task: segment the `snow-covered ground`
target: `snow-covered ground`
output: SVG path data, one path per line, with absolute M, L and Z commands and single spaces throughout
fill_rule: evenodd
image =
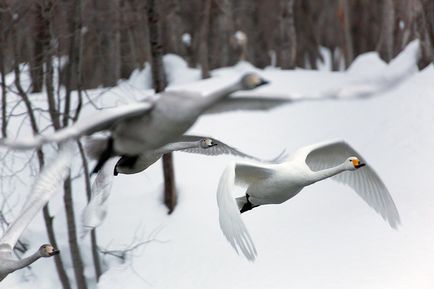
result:
M 269 112 L 236 112 L 202 117 L 189 132 L 218 138 L 248 153 L 267 158 L 274 157 L 285 147 L 289 153 L 301 146 L 329 139 L 343 138 L 353 145 L 376 170 L 388 187 L 401 214 L 402 226 L 397 230 L 392 229 L 349 188 L 328 180 L 310 186 L 288 202 L 277 206 L 262 206 L 242 215 L 255 243 L 259 254 L 256 262 L 250 263 L 235 253 L 220 231 L 215 194 L 220 174 L 232 157 L 209 157 L 179 153 L 175 154 L 176 177 L 179 196 L 178 205 L 172 215 L 167 215 L 162 202 L 162 168 L 159 162 L 143 173 L 131 176 L 119 175 L 114 181 L 107 219 L 97 230 L 100 247 L 109 250 L 122 249 L 148 239 L 155 239 L 128 253 L 126 262 L 122 263 L 107 255 L 103 257 L 106 271 L 97 285 L 97 289 L 148 288 L 168 289 L 199 288 L 215 289 L 228 288 L 295 288 L 299 289 L 328 288 L 411 288 L 426 289 L 434 287 L 434 134 L 434 70 L 432 65 L 396 87 L 372 98 L 356 100 L 334 100 L 292 103 Z M 362 80 L 380 78 L 387 67 L 373 52 L 360 57 L 348 72 L 309 71 L 305 70 L 283 71 L 273 68 L 258 70 L 245 63 L 214 71 L 214 75 L 229 79 L 254 68 L 272 82 L 272 86 L 261 88 L 258 93 L 265 94 L 269 92 L 296 95 L 316 95 Z M 32 270 L 22 270 L 11 275 L 0 284 L 0 288 L 14 289 L 37 288 L 52 289 L 60 287 L 52 260 L 41 260 L 32 265 Z M 199 78 L 199 70 L 187 68 L 176 56 L 167 63 L 173 65 L 169 77 L 175 87 L 210 88 L 202 82 L 191 83 Z M 149 71 L 135 72 L 130 79 L 102 97 L 108 102 L 133 90 L 131 86 L 143 89 L 149 88 Z M 24 236 L 34 249 L 46 241 L 44 225 L 38 217 Z M 55 226 L 61 233 L 66 231 L 60 195 L 50 205 L 55 218 Z M 88 238 L 80 242 L 88 276 L 92 279 L 93 273 Z M 66 235 L 62 236 L 59 245 L 72 277 Z M 76 191 L 78 202 L 75 211 L 80 212 L 84 205 L 83 193 L 79 186 Z M 77 187 L 82 181 L 76 180 Z

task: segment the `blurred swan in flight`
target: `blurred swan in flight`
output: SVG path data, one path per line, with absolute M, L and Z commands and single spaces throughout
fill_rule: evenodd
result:
M 146 169 L 160 159 L 165 154 L 176 151 L 214 156 L 226 154 L 247 158 L 261 162 L 274 162 L 279 159 L 284 155 L 283 151 L 278 157 L 271 160 L 264 160 L 242 152 L 235 148 L 219 140 L 209 137 L 202 136 L 184 135 L 175 142 L 166 145 L 160 148 L 153 150 L 149 150 L 137 156 L 130 157 L 126 156 L 121 157 L 117 162 L 114 168 L 114 175 L 123 174 L 133 174 L 138 173 Z M 89 137 L 85 143 L 86 154 L 92 159 L 97 159 L 104 147 L 105 143 L 105 139 L 101 138 Z
M 239 214 L 259 206 L 270 204 L 280 204 L 290 199 L 300 192 L 304 187 L 325 179 L 330 178 L 351 187 L 363 200 L 386 220 L 395 229 L 400 222 L 399 213 L 389 192 L 377 174 L 352 147 L 343 141 L 332 141 L 312 145 L 301 148 L 283 162 L 276 164 L 257 164 L 237 163 L 229 165 L 222 174 L 217 191 L 217 199 L 219 210 L 219 220 L 220 226 L 225 236 L 237 253 L 240 250 L 248 260 L 253 261 L 257 253 L 253 241 Z M 234 200 L 231 193 L 235 184 L 246 188 L 245 195 Z
M 113 165 L 110 161 L 99 171 L 95 180 L 92 186 L 92 194 L 91 199 L 82 214 L 83 232 L 82 236 L 100 225 L 105 218 L 107 209 L 106 204 L 111 191 L 112 181 L 112 175 L 125 174 L 134 174 L 145 170 L 161 158 L 163 154 L 176 151 L 199 154 L 210 156 L 215 156 L 224 154 L 251 159 L 260 162 L 272 163 L 277 162 L 286 156 L 284 151 L 274 159 L 268 160 L 264 160 L 244 153 L 233 147 L 226 144 L 219 140 L 213 138 L 201 136 L 184 135 L 176 142 L 168 144 L 160 149 L 152 150 L 146 152 L 137 157 L 123 157 L 118 160 L 114 166 L 114 170 L 112 170 Z M 90 138 L 85 142 L 86 153 L 91 159 L 99 155 L 99 151 L 92 151 L 102 145 L 97 143 L 101 141 L 99 138 Z
M 50 199 L 57 190 L 66 177 L 68 176 L 73 154 L 72 144 L 68 143 L 61 146 L 61 150 L 53 163 L 46 167 L 38 177 L 32 191 L 29 196 L 21 212 L 13 222 L 9 226 L 0 240 L 0 281 L 4 279 L 8 274 L 30 265 L 41 257 L 50 257 L 59 254 L 59 251 L 51 245 L 47 244 L 43 245 L 33 254 L 20 260 L 16 260 L 13 256 L 13 249 L 21 235 L 37 214 Z
M 243 98 L 234 102 L 229 99 L 225 101 L 231 93 L 241 90 L 251 90 L 268 83 L 256 73 L 247 73 L 239 80 L 203 97 L 200 93 L 187 91 L 167 91 L 160 93 L 157 101 L 142 102 L 105 110 L 94 114 L 88 118 L 80 119 L 74 124 L 47 136 L 40 135 L 27 140 L 13 141 L 6 139 L 0 139 L 0 145 L 6 146 L 17 149 L 28 149 L 37 147 L 49 142 L 57 142 L 72 138 L 77 138 L 83 135 L 89 135 L 102 130 L 111 130 L 111 136 L 106 139 L 105 147 L 93 172 L 98 171 L 108 158 L 116 155 L 136 156 L 145 151 L 159 148 L 174 141 L 192 126 L 201 114 L 240 109 L 268 109 L 288 101 L 288 99 L 263 98 Z

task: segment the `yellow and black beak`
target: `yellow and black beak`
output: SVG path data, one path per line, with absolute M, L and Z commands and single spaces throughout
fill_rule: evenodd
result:
M 352 159 L 352 162 L 355 168 L 357 169 L 362 167 L 366 165 L 367 164 L 361 163 L 358 159 L 354 159 L 353 161 Z

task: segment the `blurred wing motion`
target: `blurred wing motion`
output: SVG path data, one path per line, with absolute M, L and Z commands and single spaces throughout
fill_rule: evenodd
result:
M 279 106 L 293 102 L 294 101 L 290 98 L 271 97 L 265 96 L 257 96 L 247 97 L 236 96 L 227 98 L 216 104 L 206 111 L 207 114 L 210 114 L 226 112 L 241 110 L 261 110 L 265 111 L 273 109 Z
M 217 139 L 209 137 L 204 136 L 184 135 L 178 140 L 181 142 L 192 142 L 199 141 L 206 138 L 212 140 L 215 145 L 206 149 L 197 147 L 198 148 L 191 148 L 179 150 L 182 152 L 192 153 L 205 155 L 210 156 L 214 156 L 226 154 L 227 155 L 231 155 L 240 157 L 247 158 L 261 162 L 275 162 L 281 159 L 283 155 L 286 155 L 285 151 L 281 152 L 278 156 L 270 160 L 264 160 L 242 152 L 235 148 Z
M 281 105 L 300 102 L 345 99 L 360 99 L 372 97 L 392 89 L 411 77 L 418 71 L 418 62 L 420 58 L 420 44 L 418 40 L 414 40 L 406 46 L 404 50 L 388 64 L 385 68 L 378 71 L 374 71 L 372 76 L 342 83 L 338 86 L 324 91 L 319 91 L 313 94 L 285 93 L 279 92 L 277 96 L 276 92 L 266 93 L 267 87 L 261 91 L 261 95 L 256 94 L 254 95 L 250 94 L 243 96 L 241 91 L 226 99 L 212 107 L 207 113 L 216 113 L 239 110 L 269 110 Z
M 231 163 L 225 170 L 221 176 L 217 191 L 217 200 L 219 211 L 219 222 L 221 230 L 231 245 L 239 255 L 239 250 L 249 261 L 253 262 L 258 254 L 252 239 L 245 225 L 242 220 L 238 207 L 231 193 L 235 180 L 235 165 Z
M 109 129 L 118 122 L 131 118 L 140 116 L 152 109 L 153 104 L 149 102 L 140 102 L 100 111 L 99 111 L 91 116 L 85 118 L 81 118 L 71 125 L 46 136 L 38 135 L 28 139 L 18 140 L 0 139 L 0 146 L 4 146 L 19 150 L 25 150 L 39 147 L 46 143 L 55 142 L 61 142 L 73 138 L 77 138 L 84 135 L 89 135 L 96 132 Z
M 304 155 L 306 163 L 312 171 L 317 171 L 333 167 L 344 162 L 349 156 L 355 156 L 359 158 L 361 162 L 367 165 L 357 170 L 344 172 L 336 175 L 332 179 L 349 186 L 371 207 L 387 221 L 388 221 L 391 227 L 396 228 L 400 223 L 400 216 L 392 198 L 389 192 L 377 174 L 366 162 L 361 155 L 354 150 L 350 145 L 343 141 L 333 141 L 313 145 L 304 148 L 299 151 Z
M 69 174 L 71 166 L 73 154 L 73 142 L 62 143 L 59 153 L 54 162 L 46 167 L 37 178 L 32 191 L 18 217 L 11 223 L 3 236 L 0 240 L 0 244 L 7 244 L 12 248 L 13 248 L 21 235 L 37 214 L 50 199 L 59 188 Z
M 368 79 L 363 79 L 359 81 L 343 85 L 340 87 L 329 91 L 324 95 L 328 98 L 368 98 L 392 89 L 401 84 L 412 76 L 419 70 L 417 65 L 420 58 L 420 44 L 418 40 L 414 40 L 406 46 L 404 50 L 387 65 L 384 69 L 373 74 L 373 76 Z
M 82 216 L 82 223 L 83 227 L 82 231 L 81 238 L 83 238 L 91 231 L 102 224 L 106 216 L 107 212 L 107 201 L 110 195 L 112 186 L 113 178 L 113 168 L 116 161 L 117 163 L 118 157 L 107 162 L 103 167 L 98 173 L 92 185 L 91 192 L 91 198 L 88 204 L 83 211 Z

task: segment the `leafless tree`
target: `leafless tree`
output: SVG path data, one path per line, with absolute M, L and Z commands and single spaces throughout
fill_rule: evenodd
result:
M 199 46 L 198 50 L 199 56 L 199 62 L 201 66 L 202 78 L 210 78 L 209 68 L 208 41 L 208 37 L 210 22 L 210 13 L 212 0 L 205 0 L 201 3 L 203 3 L 200 29 L 199 36 Z
M 158 8 L 159 8 L 155 0 L 148 0 L 147 10 L 149 30 L 149 36 L 151 45 L 152 63 L 152 76 L 154 89 L 157 93 L 163 91 L 166 85 L 166 81 L 162 59 L 163 54 L 162 52 L 160 28 L 160 20 Z M 169 214 L 172 213 L 176 205 L 177 197 L 176 198 L 175 180 L 173 166 L 173 158 L 172 154 L 165 154 L 163 157 L 163 168 L 165 189 L 164 196 L 164 201 L 169 210 Z

